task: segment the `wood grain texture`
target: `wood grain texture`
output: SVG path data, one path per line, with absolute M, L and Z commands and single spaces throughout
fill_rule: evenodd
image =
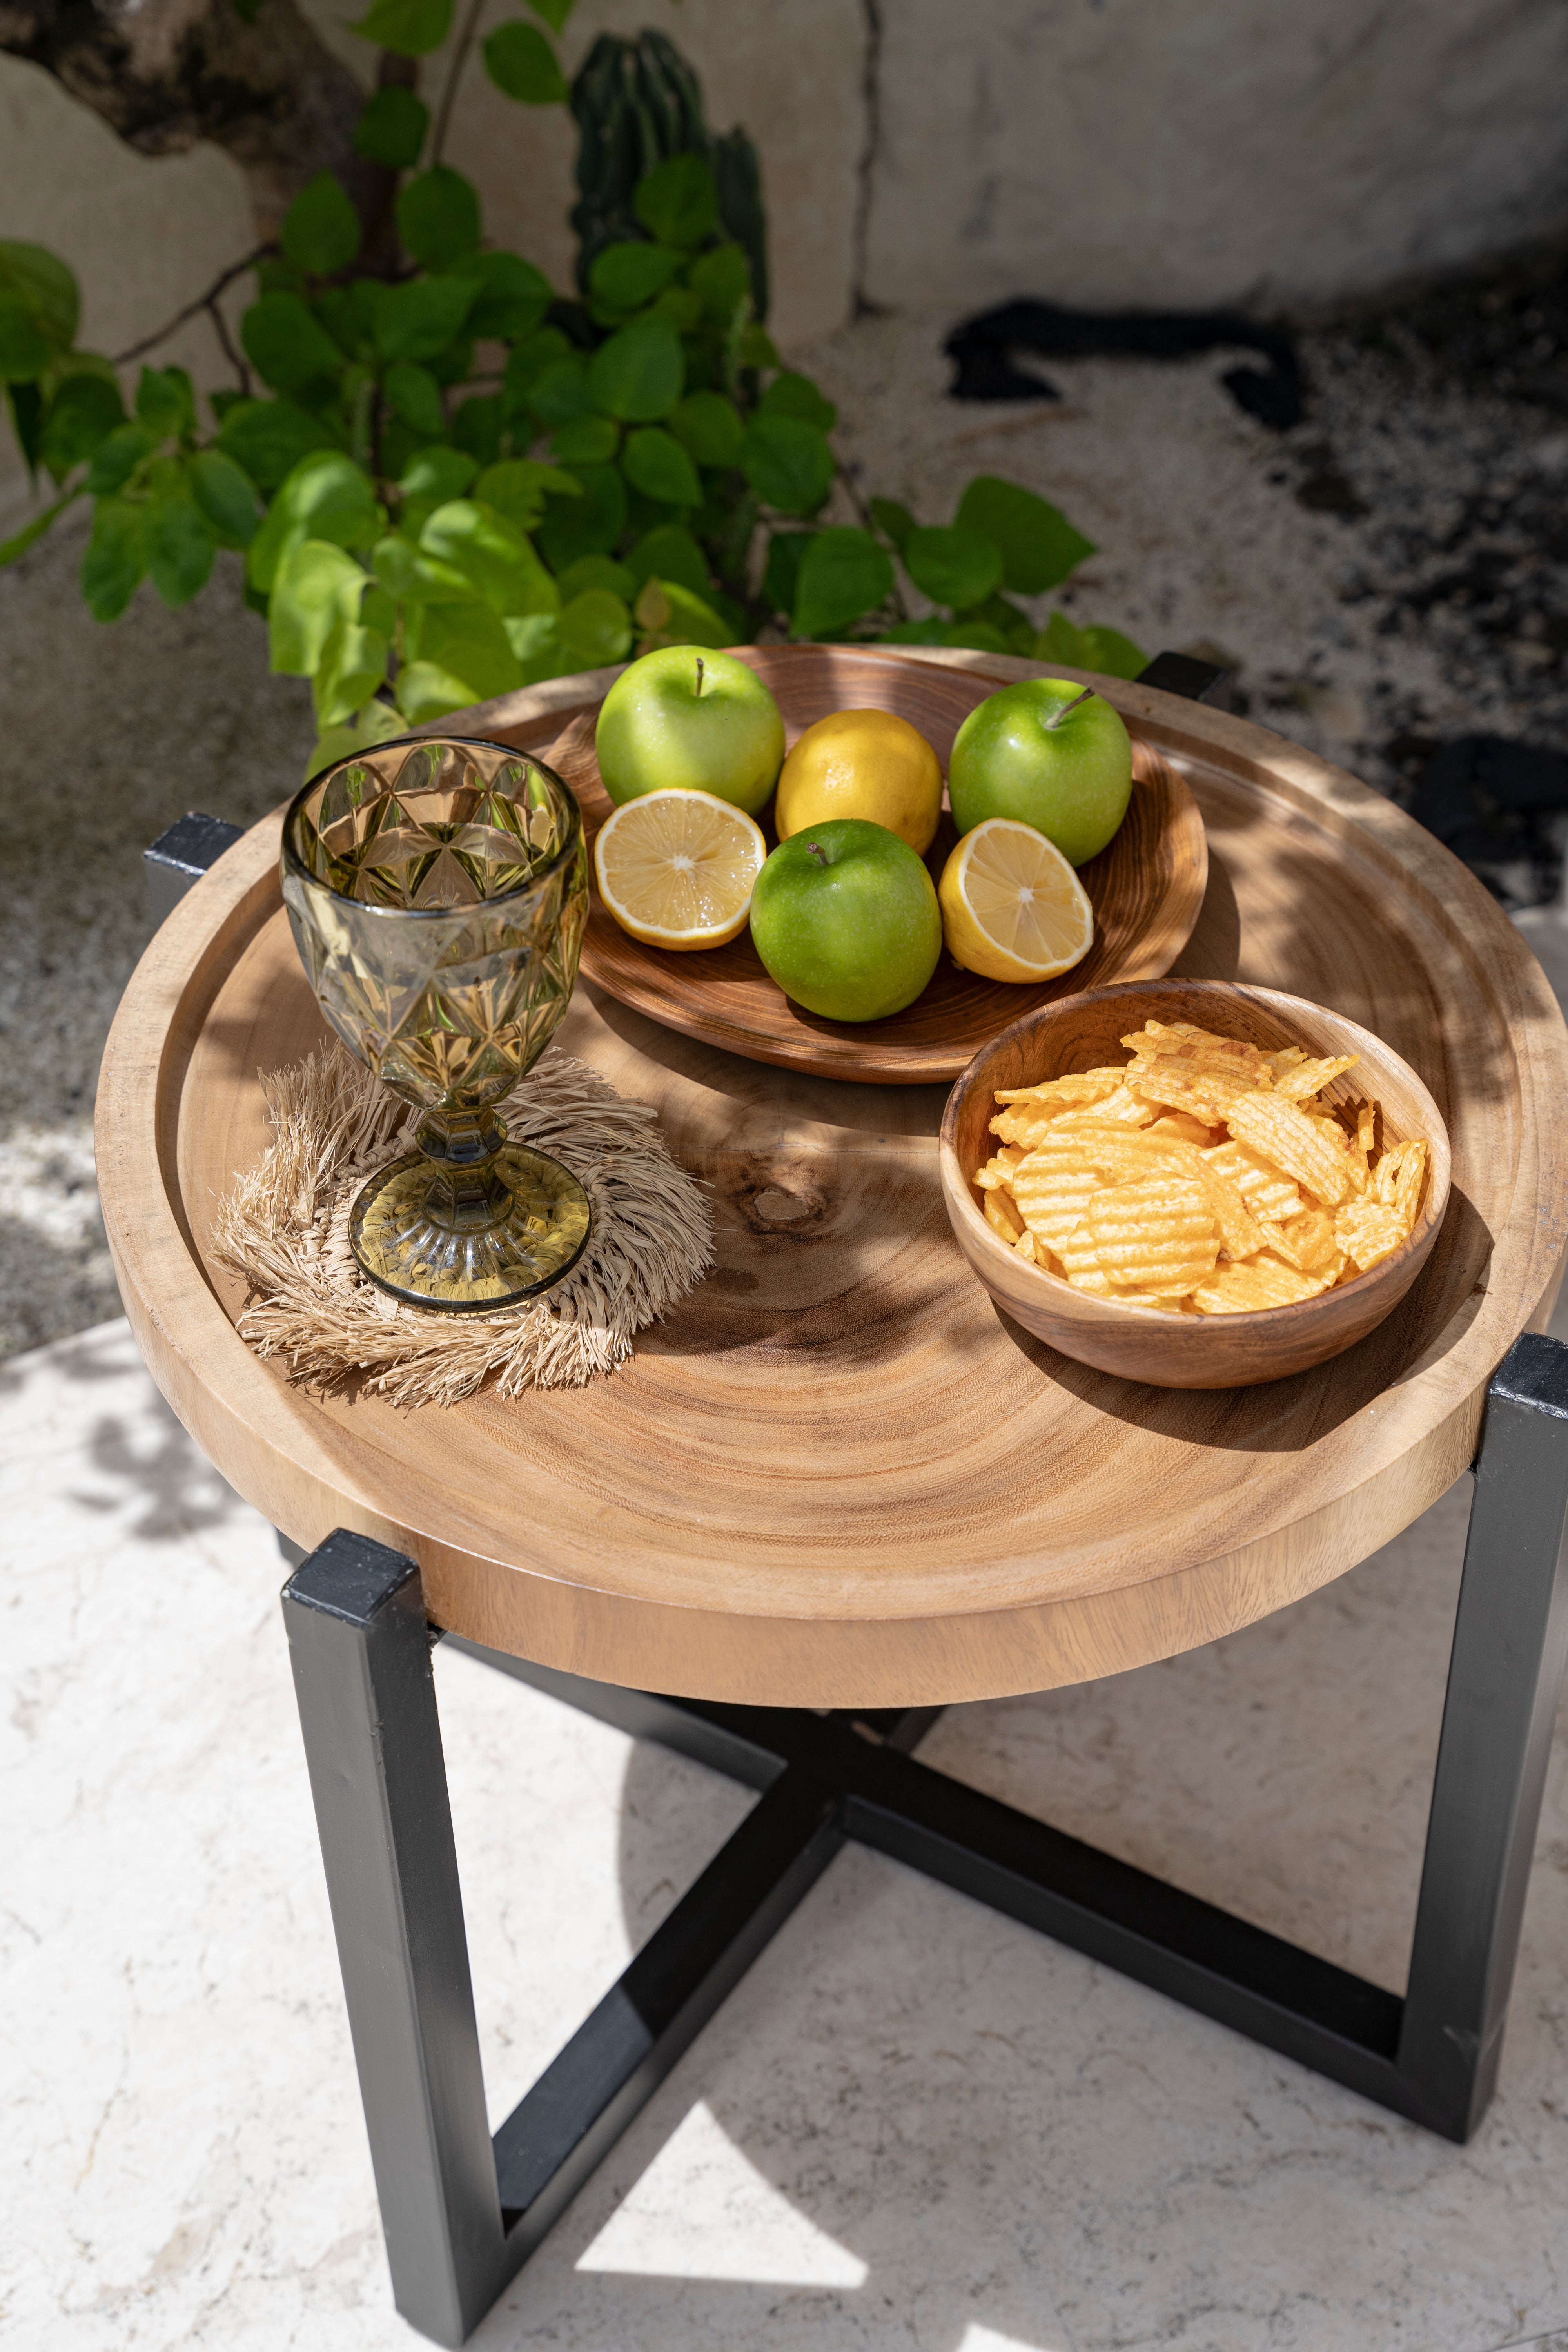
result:
M 1309 1370 L 1368 1336 L 1410 1290 L 1436 1242 L 1449 1203 L 1451 1160 L 1446 1126 L 1429 1092 L 1408 1065 L 1364 1029 L 1327 1009 L 1279 992 L 1192 980 L 1118 987 L 1072 998 L 1024 1017 L 984 1048 L 953 1088 L 944 1115 L 939 1148 L 943 1194 L 955 1238 L 972 1267 L 1001 1308 L 1026 1329 L 1075 1360 L 1128 1378 L 1183 1390 L 1248 1387 Z M 1405 1244 L 1354 1281 L 1291 1306 L 1242 1314 L 1178 1318 L 1087 1295 L 1021 1259 L 987 1224 L 972 1175 L 996 1147 L 988 1124 L 996 1108 L 995 1091 L 1127 1060 L 1121 1039 L 1150 1019 L 1189 1023 L 1271 1051 L 1295 1044 L 1315 1055 L 1358 1055 L 1358 1066 L 1322 1090 L 1334 1106 L 1370 1097 L 1381 1106 L 1384 1145 L 1419 1136 L 1431 1145 L 1430 1176 L 1415 1229 Z
M 299 1542 L 343 1524 L 417 1555 L 438 1622 L 483 1642 L 606 1680 L 744 1701 L 839 1706 L 972 1699 L 1106 1675 L 1210 1640 L 1313 1590 L 1387 1540 L 1447 1486 L 1472 1456 L 1487 1379 L 1521 1329 L 1551 1311 L 1568 1225 L 1568 1036 L 1539 967 L 1481 886 L 1408 818 L 1346 776 L 1253 726 L 1142 688 L 1103 684 L 1197 795 L 1211 842 L 1210 886 L 1182 971 L 1288 990 L 1356 1019 L 1412 1065 L 1447 1120 L 1454 1161 L 1450 1213 L 1417 1282 L 1377 1331 L 1330 1362 L 1281 1382 L 1228 1392 L 1159 1390 L 1076 1364 L 1002 1316 L 953 1244 L 940 1189 L 937 1136 L 945 1089 L 838 1085 L 729 1055 L 662 1027 L 584 984 L 559 1036 L 626 1093 L 656 1104 L 673 1150 L 714 1188 L 719 1259 L 711 1278 L 643 1341 L 631 1367 L 589 1390 L 400 1416 L 362 1396 L 312 1401 L 245 1348 L 206 1248 L 216 1201 L 267 1138 L 257 1071 L 294 1058 L 322 1035 L 277 902 L 275 821 L 238 843 L 164 923 L 124 995 L 99 1088 L 98 1158 L 106 1221 L 128 1312 L 163 1391 L 224 1475 Z M 569 682 L 465 715 L 465 727 L 545 746 L 573 710 Z M 987 655 L 973 668 L 1027 673 Z
M 1207 860 L 1202 821 L 1188 786 L 1145 740 L 1134 741 L 1134 791 L 1127 816 L 1110 845 L 1079 871 L 1095 912 L 1095 943 L 1075 971 L 1034 987 L 1000 983 L 960 970 L 944 952 L 922 996 L 900 1013 L 873 1024 L 845 1024 L 816 1015 L 789 1000 L 764 970 L 747 930 L 723 948 L 675 954 L 633 940 L 613 921 L 594 885 L 580 970 L 613 996 L 684 1034 L 752 1058 L 826 1076 L 888 1086 L 953 1080 L 980 1045 L 1020 1013 L 1083 988 L 1166 972 L 1190 937 L 1205 893 Z M 733 648 L 767 683 L 781 709 L 788 745 L 830 709 L 868 708 L 895 711 L 926 735 L 945 770 L 962 720 L 1005 680 L 849 646 L 794 646 Z M 589 845 L 613 811 L 593 753 L 597 704 L 575 717 L 545 755 L 578 793 Z M 946 808 L 926 861 L 935 880 L 958 836 Z M 774 845 L 770 806 L 762 820 L 770 848 Z

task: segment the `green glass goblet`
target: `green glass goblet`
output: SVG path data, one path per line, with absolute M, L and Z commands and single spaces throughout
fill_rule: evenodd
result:
M 551 768 L 515 749 L 481 740 L 424 736 L 380 744 L 336 762 L 312 778 L 290 804 L 283 826 L 281 887 L 298 951 L 324 1015 L 349 1048 L 395 1095 L 422 1109 L 415 1149 L 370 1178 L 351 1211 L 350 1242 L 363 1271 L 384 1290 L 421 1307 L 490 1313 L 544 1292 L 569 1272 L 585 1246 L 592 1223 L 588 1196 L 570 1171 L 549 1155 L 509 1141 L 495 1106 L 535 1062 L 563 1017 L 574 984 L 587 905 L 586 863 L 578 803 Z

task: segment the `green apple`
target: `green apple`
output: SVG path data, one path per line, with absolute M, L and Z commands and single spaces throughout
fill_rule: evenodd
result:
M 949 763 L 949 793 L 953 817 L 961 835 L 993 816 L 1017 819 L 1046 835 L 1075 867 L 1103 850 L 1124 820 L 1131 790 L 1131 746 L 1117 710 L 1097 692 L 1064 679 L 1031 678 L 1003 688 L 971 712 L 957 733 Z
M 900 1011 L 922 992 L 934 971 L 942 947 L 942 921 L 934 884 L 922 860 L 896 833 L 868 820 L 846 818 L 803 829 L 775 848 L 763 866 L 752 895 L 750 929 L 763 963 L 786 995 L 810 1011 L 837 1021 L 867 1023 Z
M 756 816 L 773 793 L 784 755 L 784 729 L 777 705 L 764 682 L 746 664 L 725 653 L 677 645 L 654 651 L 630 665 L 611 688 L 600 710 L 595 739 L 598 767 L 608 794 L 617 805 L 664 788 L 706 791 Z

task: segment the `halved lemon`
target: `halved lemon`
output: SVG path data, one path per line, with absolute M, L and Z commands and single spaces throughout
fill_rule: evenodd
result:
M 742 810 L 705 791 L 667 788 L 644 794 L 617 808 L 597 835 L 595 856 L 597 882 L 605 904 L 621 928 L 639 941 L 676 951 L 720 946 L 737 937 L 747 922 L 754 884 L 768 854 L 757 824 Z
M 1033 826 L 1008 817 L 985 820 L 963 835 L 947 861 L 938 887 L 945 943 L 956 964 L 987 978 L 1012 982 L 1039 982 L 1068 971 L 1083 959 L 1094 939 L 1092 906 L 1070 864 L 1052 842 Z

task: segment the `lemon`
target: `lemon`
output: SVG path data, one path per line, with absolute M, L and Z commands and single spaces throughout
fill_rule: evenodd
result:
M 942 774 L 931 744 L 904 719 L 879 709 L 846 709 L 830 714 L 805 730 L 787 755 L 778 781 L 774 824 L 781 842 L 806 827 L 852 817 L 880 824 L 921 856 L 935 834 L 942 805 Z
M 754 884 L 767 856 L 763 835 L 751 816 L 716 795 L 697 789 L 665 789 L 641 795 L 618 807 L 596 836 L 595 861 L 599 891 L 608 910 L 622 929 L 641 942 L 674 950 L 692 950 L 721 945 L 736 938 L 747 924 Z
M 1093 943 L 1094 927 L 1091 905 L 1068 860 L 1040 831 L 1018 820 L 997 817 L 984 820 L 962 837 L 943 869 L 938 891 L 947 950 L 959 966 L 995 981 L 1036 982 L 1058 975 L 1079 962 Z

